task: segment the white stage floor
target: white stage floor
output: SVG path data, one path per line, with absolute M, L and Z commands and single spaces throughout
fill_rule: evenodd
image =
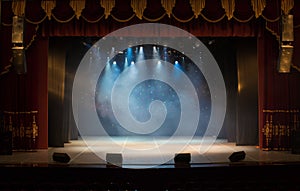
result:
M 97 137 L 89 137 L 79 140 L 73 140 L 69 143 L 65 143 L 65 147 L 52 147 L 35 151 L 26 152 L 14 151 L 12 155 L 0 155 L 0 164 L 7 165 L 37 165 L 62 164 L 52 159 L 54 152 L 63 153 L 67 153 L 71 159 L 66 165 L 106 165 L 105 161 L 107 153 L 117 153 L 122 155 L 122 167 L 135 168 L 147 168 L 168 165 L 174 165 L 174 157 L 176 153 L 191 153 L 191 166 L 204 165 L 226 165 L 231 163 L 228 157 L 235 152 L 242 151 L 246 152 L 245 159 L 238 162 L 247 164 L 250 163 L 273 163 L 277 164 L 291 162 L 300 162 L 300 155 L 291 153 L 291 151 L 264 151 L 255 146 L 238 146 L 234 143 L 231 143 L 221 139 L 216 140 L 208 138 L 194 138 L 190 141 L 184 137 L 181 137 L 170 140 L 163 137 L 148 138 L 142 137 L 117 137 L 113 138 Z

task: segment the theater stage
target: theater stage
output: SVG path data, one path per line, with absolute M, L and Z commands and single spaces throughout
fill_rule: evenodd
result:
M 162 137 L 116 137 L 112 138 L 102 137 L 87 137 L 79 140 L 73 140 L 68 143 L 65 143 L 64 147 L 49 147 L 51 148 L 32 151 L 13 151 L 13 155 L 0 155 L 0 162 L 1 165 L 51 165 L 66 165 L 75 166 L 79 165 L 92 166 L 97 166 L 101 167 L 106 165 L 105 156 L 109 153 L 117 153 L 122 154 L 122 167 L 125 168 L 174 168 L 174 157 L 176 153 L 191 153 L 191 167 L 215 165 L 242 164 L 273 164 L 300 163 L 300 154 L 292 154 L 291 151 L 264 151 L 256 146 L 238 146 L 233 142 L 228 142 L 223 139 L 216 139 L 197 137 L 189 141 L 184 137 L 179 137 L 172 140 Z M 69 163 L 64 163 L 53 160 L 53 153 L 66 153 L 70 158 Z M 228 157 L 237 151 L 244 151 L 246 154 L 244 159 L 237 162 L 231 162 Z M 203 148 L 207 148 L 204 152 Z

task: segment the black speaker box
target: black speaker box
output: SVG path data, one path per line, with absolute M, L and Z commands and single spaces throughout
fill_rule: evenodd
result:
M 62 153 L 54 152 L 52 156 L 53 160 L 57 162 L 68 163 L 70 160 L 70 156 L 66 153 Z
M 191 155 L 190 153 L 176 153 L 174 159 L 176 169 L 177 168 L 186 168 L 190 167 Z
M 6 132 L 0 132 L 0 155 L 12 155 L 12 132 L 10 131 Z
M 291 153 L 294 154 L 300 154 L 300 129 L 298 128 L 292 132 L 291 145 Z
M 232 153 L 229 157 L 229 160 L 232 162 L 237 162 L 241 160 L 244 160 L 245 158 L 246 153 L 243 151 L 240 151 Z

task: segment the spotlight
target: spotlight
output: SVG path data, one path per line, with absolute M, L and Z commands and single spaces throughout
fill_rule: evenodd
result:
M 289 15 L 291 14 L 287 15 L 282 15 L 282 39 L 280 40 L 285 41 L 291 42 L 294 41 L 294 34 L 293 27 L 294 29 L 293 22 L 293 15 Z
M 289 45 L 281 45 L 280 56 L 278 66 L 278 72 L 283 73 L 289 73 L 290 71 L 290 67 L 292 62 L 293 50 L 293 46 Z
M 13 52 L 12 61 L 13 65 L 15 70 L 17 74 L 25 74 L 27 71 L 27 67 L 26 60 L 25 51 L 24 47 L 20 47 L 16 46 L 17 47 L 12 47 L 12 54 Z

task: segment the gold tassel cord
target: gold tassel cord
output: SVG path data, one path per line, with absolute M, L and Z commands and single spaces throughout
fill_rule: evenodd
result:
M 104 16 L 104 14 L 102 15 L 98 18 L 94 20 L 90 20 L 85 17 L 86 16 L 81 15 L 82 19 L 84 19 L 86 22 L 91 23 L 96 23 L 100 21 Z
M 254 15 L 251 16 L 247 19 L 243 20 L 238 18 L 234 16 L 233 17 L 235 20 L 241 23 L 245 23 L 248 22 L 253 19 Z
M 294 0 L 281 0 L 281 8 L 284 14 L 287 15 L 288 15 L 290 11 L 294 6 Z
M 261 16 L 264 17 L 262 18 L 268 22 L 272 22 L 270 23 L 275 22 L 276 22 L 280 20 L 280 16 L 274 19 L 270 19 L 266 17 L 262 14 Z
M 154 19 L 143 16 L 143 18 L 147 21 L 152 22 L 156 22 L 162 19 L 166 14 L 167 13 L 163 13 L 162 16 L 159 17 Z
M 70 19 L 62 20 L 59 19 L 54 15 L 51 16 L 58 22 L 61 23 L 67 23 L 71 21 L 75 16 L 75 13 L 74 15 L 69 18 Z
M 31 24 L 37 25 L 43 22 L 47 17 L 47 15 L 45 15 L 44 18 L 40 19 L 42 20 L 37 21 L 33 21 L 26 18 L 25 17 L 26 22 L 30 23 Z
M 105 19 L 109 18 L 108 17 L 111 13 L 111 12 L 115 5 L 115 0 L 100 0 L 100 4 L 102 8 L 103 6 L 104 10 Z
M 190 0 L 190 4 L 194 13 L 195 18 L 197 19 L 203 9 L 204 9 L 205 5 L 205 0 Z
M 70 3 L 69 3 L 72 8 L 74 11 L 77 19 L 79 19 L 81 15 L 82 10 L 85 8 L 85 1 L 79 0 L 70 0 Z
M 115 20 L 119 22 L 127 22 L 134 18 L 135 16 L 135 14 L 134 14 L 127 19 L 120 19 L 115 16 L 112 14 L 111 13 L 111 17 Z
M 131 6 L 133 9 L 133 10 L 138 18 L 141 19 L 143 18 L 143 13 L 145 9 L 147 6 L 147 0 L 131 0 Z
M 214 20 L 209 19 L 204 15 L 201 13 L 201 16 L 207 21 L 212 23 L 216 23 L 222 20 L 223 20 L 226 15 L 225 14 L 218 19 Z
M 175 0 L 161 0 L 161 3 L 165 10 L 169 18 L 171 15 L 171 14 L 176 2 Z
M 262 16 L 262 13 L 264 9 L 266 6 L 266 0 L 251 0 L 251 4 L 253 8 L 253 10 L 255 13 L 255 17 L 258 18 L 261 14 Z
M 37 32 L 39 28 L 39 26 L 38 24 L 35 28 L 35 33 L 32 37 L 30 41 L 26 47 L 25 48 L 26 51 L 32 44 L 35 40 L 37 36 Z
M 56 5 L 56 1 L 54 0 L 42 0 L 41 2 L 41 6 L 45 12 L 49 20 L 51 20 L 52 11 L 55 7 Z
M 182 23 L 186 23 L 192 20 L 192 18 L 193 20 L 195 16 L 193 14 L 193 16 L 189 18 L 184 20 L 182 19 L 180 19 L 173 14 L 172 13 L 173 18 L 178 21 Z
M 235 8 L 235 0 L 223 0 L 221 1 L 222 5 L 222 6 L 226 13 L 226 15 L 228 19 L 228 20 L 232 19 Z

